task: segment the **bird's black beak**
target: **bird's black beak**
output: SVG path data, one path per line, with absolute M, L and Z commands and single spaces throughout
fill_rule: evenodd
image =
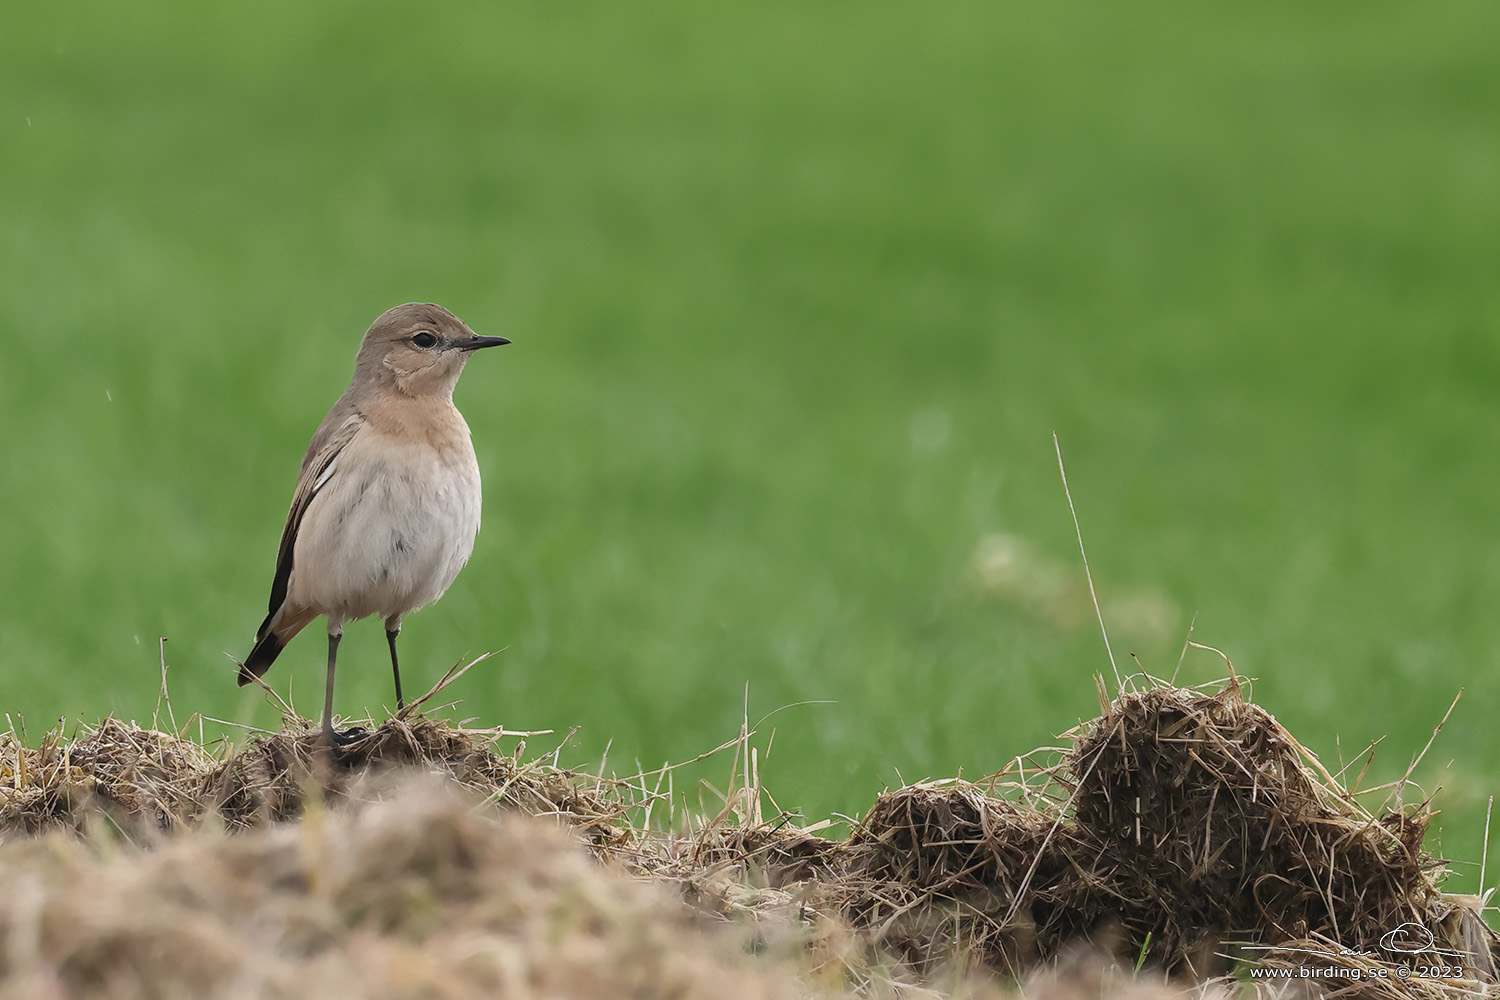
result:
M 505 345 L 512 343 L 507 339 L 502 337 L 480 336 L 476 335 L 472 340 L 455 345 L 462 351 L 471 351 L 489 347 Z

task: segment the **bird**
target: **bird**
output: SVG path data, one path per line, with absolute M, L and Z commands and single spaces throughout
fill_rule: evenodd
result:
M 305 452 L 278 551 L 267 616 L 257 630 L 253 649 L 239 666 L 238 683 L 241 687 L 264 675 L 288 643 L 318 616 L 326 617 L 328 641 L 322 739 L 330 751 L 357 737 L 357 729 L 336 735 L 332 725 L 335 667 L 344 624 L 378 614 L 384 619 L 398 711 L 404 708 L 396 643 L 404 617 L 441 597 L 470 557 L 481 520 L 481 479 L 468 425 L 454 404 L 451 393 L 474 351 L 511 343 L 504 337 L 478 335 L 446 308 L 430 303 L 406 303 L 379 315 L 361 339 L 350 385 L 319 424 Z

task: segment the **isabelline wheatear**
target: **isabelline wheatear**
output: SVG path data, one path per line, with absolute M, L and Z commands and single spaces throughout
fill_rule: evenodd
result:
M 328 628 L 327 678 L 322 729 L 327 744 L 335 745 L 332 712 L 336 657 L 344 623 L 373 615 L 383 616 L 390 650 L 398 709 L 404 707 L 396 648 L 403 617 L 442 596 L 469 558 L 480 523 L 481 481 L 468 426 L 452 401 L 452 392 L 468 358 L 477 349 L 507 344 L 506 338 L 478 336 L 445 308 L 430 304 L 404 304 L 382 314 L 362 337 L 351 384 L 318 426 L 306 451 L 280 545 L 267 615 L 237 678 L 241 686 L 264 674 L 290 640 L 313 619 L 325 615 Z

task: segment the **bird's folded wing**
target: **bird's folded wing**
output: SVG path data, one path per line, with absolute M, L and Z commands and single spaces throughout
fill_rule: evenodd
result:
M 364 418 L 357 412 L 351 412 L 342 422 L 330 425 L 327 420 L 314 437 L 303 464 L 279 547 L 276 571 L 270 597 L 269 612 L 274 615 L 285 599 L 292 567 L 295 544 L 304 515 L 313 499 L 336 473 L 339 456 L 365 423 Z

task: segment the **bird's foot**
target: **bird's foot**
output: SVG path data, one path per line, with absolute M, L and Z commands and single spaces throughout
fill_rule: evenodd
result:
M 370 732 L 362 726 L 353 726 L 334 733 L 335 744 L 341 747 L 347 747 L 365 738 Z
M 353 726 L 343 730 L 327 729 L 324 734 L 325 740 L 332 749 L 343 750 L 364 739 L 370 733 L 362 726 Z

